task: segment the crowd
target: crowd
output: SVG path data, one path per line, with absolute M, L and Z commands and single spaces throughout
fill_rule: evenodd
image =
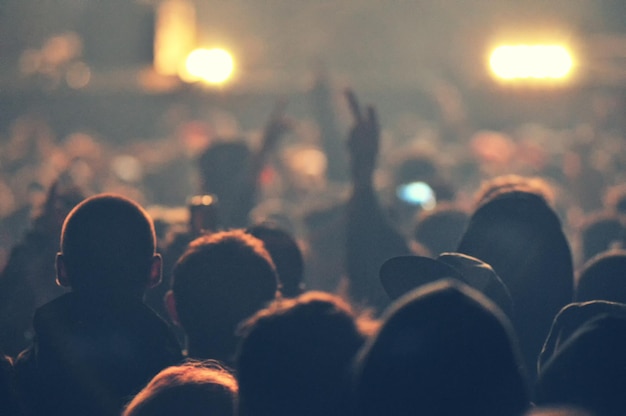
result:
M 211 414 L 228 416 L 325 415 L 463 415 L 480 416 L 565 415 L 623 416 L 626 412 L 626 210 L 626 191 L 621 185 L 626 141 L 602 121 L 558 132 L 531 126 L 507 132 L 471 130 L 461 111 L 453 117 L 443 101 L 441 127 L 422 123 L 417 135 L 403 142 L 381 126 L 375 107 L 362 107 L 353 91 L 344 91 L 344 108 L 353 120 L 343 152 L 337 150 L 337 124 L 328 87 L 321 84 L 314 89 L 315 122 L 289 119 L 281 102 L 262 131 L 249 140 L 218 137 L 216 126 L 180 118 L 169 139 L 115 146 L 82 132 L 58 141 L 44 121 L 29 117 L 16 121 L 0 152 L 0 265 L 0 411 L 7 415 L 120 415 Z

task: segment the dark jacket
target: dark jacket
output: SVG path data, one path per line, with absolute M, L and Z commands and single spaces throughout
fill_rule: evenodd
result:
M 34 319 L 35 341 L 31 347 L 21 353 L 16 362 L 16 372 L 24 401 L 33 414 L 94 415 L 118 415 L 123 405 L 163 368 L 177 364 L 182 359 L 179 345 L 165 322 L 139 300 L 103 295 L 96 297 L 82 296 L 74 292 L 62 296 L 36 310 Z

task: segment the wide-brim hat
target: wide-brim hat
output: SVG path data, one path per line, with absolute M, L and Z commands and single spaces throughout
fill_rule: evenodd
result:
M 460 281 L 481 292 L 496 304 L 507 316 L 512 317 L 513 311 L 513 302 L 508 289 L 493 269 L 486 263 L 474 257 L 459 253 L 442 253 L 435 259 L 422 256 L 400 256 L 389 259 L 382 265 L 379 271 L 379 279 L 390 299 L 395 300 L 418 287 L 441 279 L 452 278 Z

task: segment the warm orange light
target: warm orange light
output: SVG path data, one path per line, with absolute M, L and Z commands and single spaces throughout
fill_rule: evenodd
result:
M 196 33 L 195 22 L 196 18 L 194 4 L 186 0 L 166 0 L 161 2 L 158 8 L 154 49 L 154 65 L 157 72 L 163 75 L 176 75 L 190 50 L 192 50 L 195 40 Z

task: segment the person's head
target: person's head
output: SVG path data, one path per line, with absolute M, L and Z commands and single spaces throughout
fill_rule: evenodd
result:
M 451 252 L 455 250 L 458 242 L 466 226 L 470 216 L 464 211 L 451 205 L 440 205 L 432 211 L 422 211 L 419 215 L 414 230 L 413 236 L 416 241 L 427 248 L 432 255 L 436 256 L 444 252 Z
M 121 196 L 110 194 L 101 194 L 84 200 L 69 213 L 63 225 L 61 236 L 61 251 L 57 256 L 57 281 L 64 286 L 71 287 L 74 292 L 95 293 L 106 292 L 141 297 L 147 288 L 158 283 L 161 277 L 161 258 L 156 252 L 156 240 L 153 222 L 143 208 L 133 201 Z
M 537 371 L 541 373 L 547 362 L 559 352 L 573 334 L 587 322 L 604 315 L 619 317 L 626 319 L 626 305 L 620 303 L 601 300 L 594 300 L 592 301 L 571 303 L 562 309 L 555 317 L 552 324 L 549 335 L 546 339 L 537 361 Z
M 539 177 L 526 177 L 513 174 L 498 176 L 482 183 L 480 189 L 476 192 L 475 199 L 476 206 L 479 207 L 503 195 L 513 192 L 521 192 L 536 195 L 544 200 L 548 205 L 553 205 L 555 201 L 555 191 L 547 181 Z
M 308 292 L 294 299 L 281 299 L 260 311 L 247 321 L 243 328 L 244 335 L 237 354 L 237 371 L 240 384 L 240 414 L 245 416 L 316 415 L 347 415 L 349 388 L 349 370 L 353 359 L 366 338 L 359 326 L 356 315 L 347 302 L 335 295 L 321 292 Z
M 250 156 L 250 152 L 246 144 L 242 139 L 238 141 L 225 141 L 216 143 L 210 146 L 198 159 L 198 165 L 200 173 L 203 192 L 217 195 L 222 200 L 226 200 L 229 195 L 233 193 L 234 188 L 246 168 Z
M 278 281 L 274 265 L 269 254 L 265 249 L 261 241 L 241 230 L 231 230 L 203 236 L 191 242 L 186 251 L 174 266 L 172 290 L 168 295 L 168 307 L 175 321 L 179 322 L 188 336 L 190 355 L 195 358 L 209 358 L 224 359 L 233 353 L 236 341 L 235 332 L 238 324 L 273 300 L 277 292 Z
M 584 221 L 580 229 L 581 263 L 586 262 L 595 256 L 614 247 L 618 247 L 623 248 L 626 242 L 626 227 L 620 216 L 614 213 L 606 211 L 602 211 L 588 216 Z
M 487 200 L 472 214 L 467 228 L 460 240 L 457 251 L 477 258 L 491 265 L 511 293 L 516 313 L 512 320 L 519 336 L 527 368 L 533 372 L 538 354 L 547 335 L 553 318 L 563 306 L 571 302 L 573 294 L 573 262 L 569 244 L 562 229 L 560 219 L 543 197 L 534 193 L 515 191 L 509 191 Z
M 299 295 L 303 289 L 304 260 L 300 249 L 297 243 L 291 235 L 285 231 L 270 224 L 260 224 L 248 228 L 247 232 L 262 241 L 266 249 L 270 254 L 275 265 L 280 282 L 282 295 L 286 297 L 294 297 Z
M 402 298 L 386 313 L 381 329 L 366 345 L 360 355 L 356 373 L 355 412 L 362 416 L 429 415 L 447 416 L 520 415 L 528 408 L 529 400 L 525 378 L 522 373 L 510 324 L 500 310 L 478 292 L 455 280 L 442 280 L 416 290 Z
M 612 314 L 606 314 L 587 321 L 568 338 L 559 349 L 542 367 L 537 381 L 535 402 L 539 405 L 571 405 L 580 407 L 600 416 L 623 416 L 626 412 L 626 396 L 622 388 L 626 383 L 626 319 Z
M 123 411 L 123 416 L 162 416 L 178 414 L 190 415 L 235 416 L 238 391 L 238 386 L 235 377 L 216 363 L 210 362 L 189 362 L 182 365 L 169 367 L 158 373 L 132 400 Z
M 596 300 L 602 300 L 622 303 L 626 303 L 626 251 L 622 250 L 612 250 L 600 254 L 592 259 L 584 265 L 582 270 L 577 279 L 574 299 L 578 302 L 582 302 Z

